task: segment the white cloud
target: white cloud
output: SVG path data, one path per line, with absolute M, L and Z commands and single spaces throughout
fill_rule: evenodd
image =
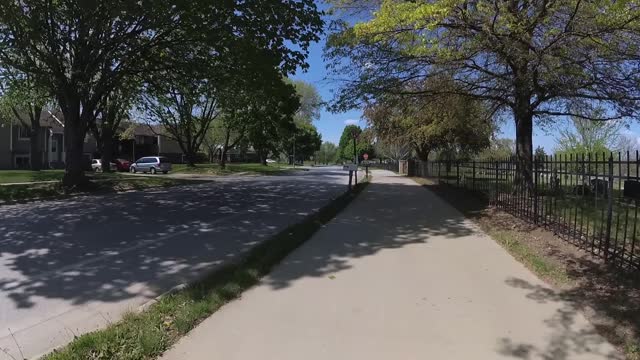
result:
M 347 125 L 357 125 L 359 121 L 355 119 L 348 119 L 344 121 L 344 124 Z

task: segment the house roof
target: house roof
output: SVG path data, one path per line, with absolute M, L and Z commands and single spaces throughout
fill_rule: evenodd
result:
M 54 133 L 64 133 L 64 116 L 60 110 L 54 111 L 44 111 L 40 120 L 41 126 L 51 128 Z M 137 123 L 133 131 L 133 135 L 138 136 L 156 136 L 163 133 L 165 129 L 160 125 L 152 125 L 144 123 Z M 127 126 L 123 126 L 121 131 L 125 130 Z
M 49 128 L 54 132 L 52 133 L 60 134 L 64 132 L 63 118 L 61 111 L 48 111 L 44 110 L 42 114 L 40 120 L 40 126 Z

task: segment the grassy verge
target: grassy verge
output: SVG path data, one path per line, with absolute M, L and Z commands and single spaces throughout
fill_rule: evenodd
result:
M 264 165 L 256 163 L 231 163 L 226 165 L 226 169 L 221 169 L 218 164 L 198 164 L 194 167 L 189 167 L 183 164 L 179 164 L 173 165 L 173 173 L 203 174 L 204 175 L 229 175 L 237 173 L 243 173 L 271 175 L 281 174 L 295 169 L 287 165 L 279 164 L 273 164 Z
M 152 359 L 158 357 L 181 337 L 226 303 L 239 297 L 243 292 L 254 285 L 286 256 L 310 238 L 313 234 L 345 208 L 368 183 L 364 182 L 355 187 L 353 192 L 344 194 L 301 222 L 286 229 L 252 249 L 247 256 L 238 262 L 224 267 L 186 288 L 160 298 L 157 302 L 141 313 L 131 313 L 118 322 L 105 329 L 81 336 L 62 349 L 44 357 L 47 360 L 96 359 L 114 359 L 129 360 Z
M 125 174 L 114 173 L 112 174 L 95 174 L 90 176 L 91 181 L 89 185 L 81 189 L 73 190 L 65 190 L 59 182 L 40 184 L 32 184 L 4 185 L 0 186 L 0 204 L 26 201 L 39 200 L 91 193 L 102 193 L 119 192 L 131 190 L 138 190 L 162 187 L 167 187 L 185 184 L 193 184 L 193 181 L 159 177 L 137 177 L 129 176 Z
M 13 183 L 33 182 L 40 181 L 58 181 L 62 179 L 64 172 L 63 170 L 43 170 L 39 171 L 21 170 L 0 170 L 0 184 Z

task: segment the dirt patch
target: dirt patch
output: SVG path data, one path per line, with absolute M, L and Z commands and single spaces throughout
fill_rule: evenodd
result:
M 429 180 L 419 178 L 415 180 L 448 202 L 475 222 L 515 257 L 557 290 L 561 297 L 578 305 L 584 314 L 600 333 L 624 352 L 629 360 L 640 360 L 640 277 L 637 270 L 633 272 L 623 272 L 618 268 L 612 268 L 598 258 L 551 231 L 537 226 L 491 206 L 489 200 L 477 193 L 443 184 L 439 185 Z

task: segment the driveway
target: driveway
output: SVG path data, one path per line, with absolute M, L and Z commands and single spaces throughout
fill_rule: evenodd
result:
M 277 176 L 224 177 L 210 183 L 190 185 L 165 189 L 99 196 L 84 196 L 66 200 L 4 206 L 0 207 L 0 336 L 0 359 L 33 357 L 70 341 L 74 336 L 96 329 L 120 318 L 124 312 L 134 309 L 178 284 L 191 280 L 236 257 L 258 243 L 321 207 L 346 189 L 346 174 L 339 168 L 331 167 Z

